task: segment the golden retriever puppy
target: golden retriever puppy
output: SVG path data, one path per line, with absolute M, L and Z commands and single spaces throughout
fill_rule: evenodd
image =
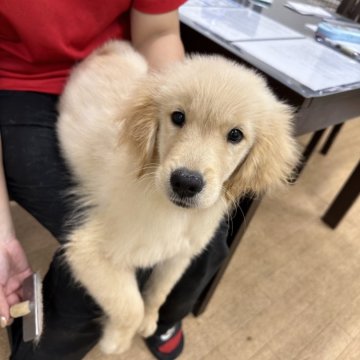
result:
M 214 233 L 222 217 L 244 193 L 258 194 L 286 181 L 298 157 L 297 147 L 292 136 L 291 112 L 287 106 L 276 100 L 261 77 L 239 65 L 218 56 L 194 56 L 173 65 L 160 73 L 149 73 L 145 60 L 126 43 L 113 41 L 94 52 L 73 71 L 60 102 L 58 132 L 63 153 L 78 183 L 77 191 L 86 210 L 86 217 L 80 226 L 69 235 L 66 257 L 76 279 L 85 286 L 107 315 L 100 347 L 106 353 L 120 353 L 128 349 L 136 332 L 146 337 L 155 331 L 160 307 L 193 258 L 202 252 Z M 141 295 L 135 276 L 135 269 L 154 267 L 150 278 Z

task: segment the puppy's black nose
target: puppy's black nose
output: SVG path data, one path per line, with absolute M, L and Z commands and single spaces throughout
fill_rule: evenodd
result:
M 185 168 L 180 168 L 172 172 L 170 179 L 170 183 L 172 188 L 174 192 L 182 198 L 186 197 L 189 198 L 193 197 L 197 194 L 203 189 L 204 185 L 204 181 L 202 176 L 199 172 L 191 171 Z

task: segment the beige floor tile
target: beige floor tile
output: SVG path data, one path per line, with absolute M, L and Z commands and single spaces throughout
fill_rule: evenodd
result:
M 202 319 L 193 318 L 191 316 L 185 320 L 184 325 L 185 342 L 186 350 L 181 357 L 181 360 L 189 360 L 206 358 L 206 356 L 212 352 L 217 346 L 217 342 L 213 342 L 209 335 L 211 332 L 212 324 L 205 321 Z
M 270 300 L 258 290 L 247 287 L 247 288 L 239 286 L 235 288 L 234 283 L 232 289 L 224 283 L 218 290 L 214 301 L 204 315 L 201 316 L 198 323 L 202 331 L 208 332 L 209 326 L 211 330 L 208 335 L 212 341 L 218 344 L 229 337 L 252 318 L 263 311 L 265 309 L 271 304 Z
M 269 341 L 269 345 L 274 352 L 280 359 L 285 360 L 295 359 L 304 348 L 308 344 L 336 319 L 337 315 L 340 311 L 348 306 L 347 300 L 355 297 L 359 294 L 359 290 L 351 286 L 357 278 L 360 268 L 355 269 L 357 270 L 341 273 L 337 277 L 334 269 L 323 268 L 316 271 L 321 274 L 310 286 L 309 301 L 312 301 L 311 305 L 295 318 L 290 326 L 284 329 L 275 336 Z
M 244 360 L 249 359 L 262 349 L 270 339 L 283 329 L 287 329 L 292 324 L 293 320 L 309 306 L 309 304 L 306 288 L 299 286 L 291 289 L 287 292 L 279 299 L 268 307 L 264 309 L 258 314 L 252 318 L 245 324 L 239 327 L 237 331 L 227 340 L 222 343 L 219 347 L 220 351 L 225 354 L 239 354 L 239 359 Z
M 215 349 L 211 351 L 211 352 L 201 359 L 202 360 L 228 360 L 237 359 L 237 354 L 234 354 L 234 356 L 230 358 L 225 355 L 217 350 L 219 349 Z M 181 358 L 180 360 L 182 360 Z
M 278 359 L 272 351 L 266 344 L 261 350 L 252 357 L 251 358 L 250 360 L 278 360 Z
M 360 336 L 359 336 L 353 340 L 346 348 L 336 359 L 337 360 L 356 360 L 360 359 Z
M 89 353 L 87 355 L 83 360 L 152 360 L 154 359 L 145 346 L 142 339 L 136 338 L 133 343 L 132 347 L 126 352 L 120 355 L 107 355 L 103 354 L 97 346 Z
M 301 351 L 299 355 L 294 358 L 297 360 L 335 360 L 344 350 L 348 346 L 351 341 L 351 337 L 344 332 L 339 326 L 334 323 L 327 327 L 316 337 Z
M 349 335 L 354 338 L 358 338 L 360 334 L 360 297 L 357 297 L 345 308 L 337 315 L 336 319 L 336 323 Z

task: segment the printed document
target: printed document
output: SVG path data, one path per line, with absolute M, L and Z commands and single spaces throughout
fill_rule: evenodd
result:
M 360 83 L 360 63 L 334 50 L 319 43 L 312 39 L 309 38 L 305 39 L 270 41 L 238 42 L 233 44 L 246 53 L 256 58 L 265 64 L 269 65 L 274 69 L 287 76 L 289 82 L 294 80 L 312 90 L 317 91 L 356 83 Z
M 224 8 L 200 7 L 184 6 L 180 8 L 180 16 L 183 21 L 189 20 L 199 25 L 206 30 L 227 41 L 239 41 L 275 39 L 303 38 L 303 35 L 260 14 L 250 9 L 242 8 Z

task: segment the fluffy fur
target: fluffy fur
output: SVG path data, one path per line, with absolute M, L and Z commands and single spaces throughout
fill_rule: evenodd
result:
M 75 276 L 89 291 L 106 313 L 107 317 L 100 346 L 105 353 L 120 353 L 128 348 L 134 335 L 149 336 L 155 331 L 159 308 L 192 259 L 204 249 L 220 221 L 236 199 L 245 193 L 258 194 L 286 181 L 297 159 L 298 153 L 292 135 L 291 113 L 288 107 L 275 99 L 262 78 L 250 70 L 217 56 L 194 56 L 172 66 L 160 73 L 149 73 L 144 59 L 127 44 L 114 41 L 97 50 L 74 70 L 61 99 L 58 133 L 63 153 L 79 185 L 77 190 L 87 210 L 85 222 L 70 234 L 66 256 Z M 182 200 L 181 206 L 176 205 L 177 197 L 171 188 L 170 179 L 172 172 L 181 167 L 200 173 L 204 180 L 204 188 L 190 201 Z M 140 294 L 135 277 L 135 268 L 155 267 L 142 295 Z M 238 144 L 229 143 L 227 136 L 230 129 L 239 128 L 245 136 Z M 184 127 L 175 126 L 170 119 L 173 111 L 182 111 L 186 117 Z

